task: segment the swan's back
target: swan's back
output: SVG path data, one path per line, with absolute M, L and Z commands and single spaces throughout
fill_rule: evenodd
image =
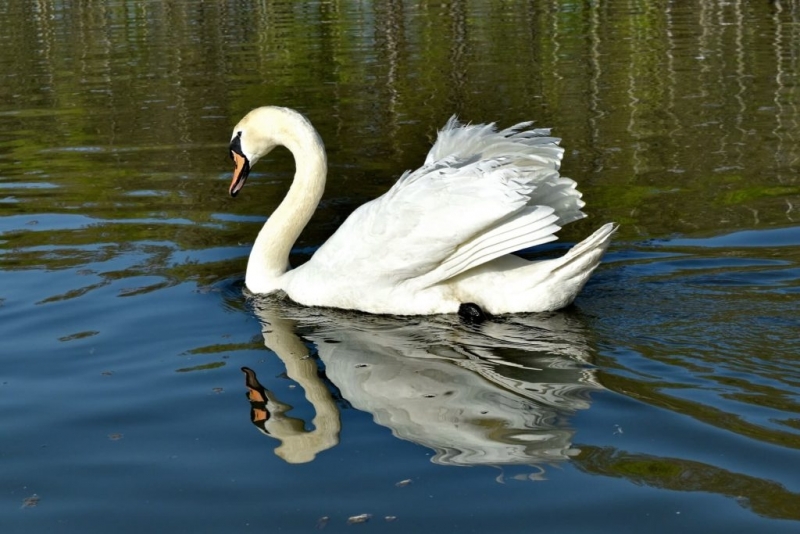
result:
M 458 276 L 507 254 L 554 240 L 561 225 L 583 217 L 581 196 L 574 181 L 560 176 L 558 172 L 563 150 L 546 129 L 526 129 L 530 123 L 523 123 L 498 132 L 494 125 L 461 125 L 453 116 L 440 132 L 422 167 L 404 174 L 386 194 L 358 208 L 304 266 L 296 270 L 288 293 L 301 302 L 387 313 L 450 313 L 459 307 L 452 283 Z

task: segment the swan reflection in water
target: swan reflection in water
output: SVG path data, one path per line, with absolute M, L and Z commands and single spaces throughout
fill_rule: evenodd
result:
M 303 308 L 276 297 L 259 297 L 251 302 L 261 322 L 265 343 L 285 364 L 288 376 L 300 386 L 314 409 L 313 430 L 306 430 L 306 422 L 286 415 L 291 408 L 258 382 L 255 371 L 244 367 L 253 424 L 280 442 L 275 453 L 290 463 L 311 462 L 317 453 L 337 445 L 340 426 L 339 408 L 324 377 L 330 380 L 352 407 L 372 414 L 376 423 L 388 427 L 395 436 L 434 449 L 433 463 L 452 465 L 536 465 L 561 461 L 579 452 L 573 448 L 569 417 L 577 411 L 590 407 L 590 392 L 602 389 L 589 362 L 591 353 L 580 320 L 571 314 L 562 313 L 511 316 L 474 326 L 461 324 L 456 316 L 397 317 L 372 315 L 328 309 Z M 303 340 L 313 343 L 325 369 L 323 373 Z

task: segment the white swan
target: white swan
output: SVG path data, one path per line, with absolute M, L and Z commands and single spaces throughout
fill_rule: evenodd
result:
M 229 150 L 235 166 L 229 193 L 234 197 L 242 189 L 251 167 L 278 145 L 286 146 L 294 156 L 297 171 L 287 195 L 259 232 L 249 258 L 245 280 L 247 288 L 257 295 L 283 291 L 298 304 L 359 310 L 371 313 L 410 315 L 457 313 L 463 303 L 473 303 L 492 314 L 551 311 L 571 303 L 599 263 L 616 228 L 611 222 L 572 248 L 561 258 L 530 262 L 511 253 L 554 240 L 560 226 L 585 216 L 580 210 L 584 204 L 573 180 L 560 177 L 557 171 L 564 150 L 545 128 L 529 130 L 526 122 L 498 132 L 493 125 L 462 125 L 453 117 L 444 126 L 421 168 L 404 174 L 388 192 L 356 209 L 308 262 L 293 270 L 287 261 L 292 246 L 314 212 L 323 193 L 327 170 L 323 141 L 305 116 L 285 107 L 260 107 L 247 114 L 234 128 Z

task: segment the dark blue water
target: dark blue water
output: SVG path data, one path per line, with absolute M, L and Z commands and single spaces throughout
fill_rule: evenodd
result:
M 0 532 L 270 531 L 502 532 L 796 532 L 800 517 L 800 320 L 800 258 L 797 60 L 800 11 L 791 3 L 702 2 L 688 7 L 666 2 L 553 3 L 333 4 L 328 2 L 251 4 L 109 2 L 102 6 L 51 1 L 0 6 L 0 241 Z M 563 229 L 557 254 L 607 220 L 622 224 L 605 261 L 571 308 L 551 314 L 503 317 L 472 327 L 453 317 L 397 318 L 303 308 L 277 298 L 251 298 L 242 286 L 251 239 L 287 189 L 293 161 L 279 152 L 260 162 L 242 196 L 226 198 L 230 167 L 226 148 L 231 126 L 250 108 L 267 103 L 297 106 L 317 125 L 328 149 L 331 177 L 322 205 L 295 247 L 294 263 L 305 261 L 358 204 L 385 191 L 403 170 L 420 165 L 435 132 L 454 111 L 472 122 L 497 120 L 503 126 L 528 118 L 555 129 L 568 151 L 562 172 L 580 182 L 590 218 Z

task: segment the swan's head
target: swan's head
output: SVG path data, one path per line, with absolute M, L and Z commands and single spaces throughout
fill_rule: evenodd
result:
M 230 195 L 235 197 L 242 188 L 253 165 L 277 146 L 285 146 L 293 153 L 297 165 L 316 165 L 315 170 L 324 174 L 326 167 L 326 160 L 323 143 L 318 134 L 306 117 L 300 113 L 288 108 L 272 106 L 265 106 L 252 110 L 234 128 L 229 147 L 230 155 L 235 167 L 229 190 Z
M 251 167 L 260 159 L 280 144 L 275 138 L 275 124 L 277 108 L 269 107 L 263 107 L 252 110 L 234 128 L 229 148 L 230 156 L 234 163 L 234 171 L 229 190 L 230 196 L 235 197 L 243 187 L 249 174 Z

